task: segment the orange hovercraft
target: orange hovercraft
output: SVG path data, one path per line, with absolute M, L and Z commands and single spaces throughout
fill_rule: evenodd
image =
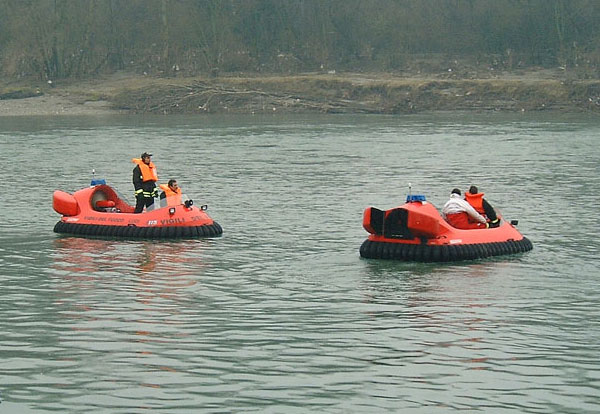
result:
M 445 221 L 435 207 L 426 201 L 425 196 L 408 194 L 405 205 L 385 211 L 372 207 L 365 208 L 363 219 L 363 226 L 370 234 L 360 247 L 360 257 L 374 259 L 387 259 L 417 262 L 447 262 L 479 259 L 488 257 L 526 252 L 533 248 L 531 241 L 522 235 L 515 227 L 519 221 L 508 222 L 498 215 L 501 221 L 499 226 L 495 228 L 462 230 L 455 228 Z
M 207 205 L 199 207 L 193 205 L 193 201 L 184 196 L 176 203 L 162 199 L 159 206 L 138 214 L 134 214 L 134 207 L 124 200 L 111 186 L 107 185 L 103 179 L 93 179 L 90 187 L 79 190 L 71 194 L 57 189 L 53 194 L 53 209 L 63 217 L 55 225 L 54 232 L 86 236 L 94 236 L 124 238 L 165 239 L 185 239 L 220 236 L 223 231 L 220 225 L 206 213 Z

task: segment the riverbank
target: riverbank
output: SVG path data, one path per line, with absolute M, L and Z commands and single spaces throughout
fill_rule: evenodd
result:
M 57 95 L 45 94 L 38 97 L 32 97 L 20 99 L 0 100 L 0 116 L 41 116 L 64 115 L 98 115 L 118 113 L 121 111 L 112 108 L 110 102 L 106 101 L 91 101 L 79 102 Z
M 123 73 L 70 82 L 0 81 L 0 116 L 65 115 L 98 115 L 120 113 L 185 114 L 238 113 L 355 113 L 396 114 L 446 110 L 491 111 L 600 111 L 600 79 L 571 79 L 562 69 L 548 70 L 531 70 L 509 72 L 450 72 L 425 74 L 353 73 L 317 73 L 283 76 L 236 75 L 217 77 L 183 77 L 165 78 Z

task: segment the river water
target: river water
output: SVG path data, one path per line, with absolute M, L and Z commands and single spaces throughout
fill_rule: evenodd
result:
M 595 210 L 600 192 L 600 120 L 590 115 L 452 113 L 408 116 L 378 116 L 42 117 L 6 117 L 0 119 L 0 413 L 307 413 L 444 413 L 457 411 L 505 413 L 597 413 L 600 409 L 600 306 L 598 216 Z M 362 228 L 362 209 L 371 205 L 385 210 L 403 203 L 409 185 L 440 208 L 453 188 L 476 184 L 507 219 L 519 219 L 518 229 L 533 242 L 534 250 L 520 255 L 449 264 L 416 264 L 360 259 L 358 249 L 367 234 Z M 51 208 L 51 194 L 56 188 L 71 192 L 89 185 L 93 170 L 124 195 L 132 195 L 130 159 L 151 151 L 162 182 L 174 177 L 196 204 L 208 204 L 208 212 L 225 229 L 221 238 L 189 241 L 129 241 L 65 237 L 52 232 L 58 216 Z

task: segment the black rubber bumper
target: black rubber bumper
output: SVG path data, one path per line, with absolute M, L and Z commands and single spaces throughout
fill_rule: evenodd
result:
M 67 223 L 60 221 L 54 226 L 54 232 L 59 233 L 70 234 L 82 236 L 93 236 L 113 238 L 140 239 L 189 239 L 220 236 L 223 232 L 222 228 L 216 221 L 209 225 L 195 226 L 152 227 L 120 226 L 91 225 L 85 224 Z
M 360 254 L 362 258 L 377 259 L 384 259 L 417 262 L 448 262 L 479 259 L 488 257 L 513 254 L 525 252 L 531 250 L 533 246 L 530 240 L 524 237 L 522 240 L 516 241 L 511 240 L 503 242 L 457 245 L 441 245 L 409 244 L 386 242 L 376 242 L 368 239 L 364 241 L 360 248 Z

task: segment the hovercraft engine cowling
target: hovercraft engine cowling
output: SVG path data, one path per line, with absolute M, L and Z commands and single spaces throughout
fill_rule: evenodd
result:
M 65 216 L 74 216 L 80 213 L 80 209 L 78 203 L 74 196 L 64 191 L 56 190 L 53 194 L 53 209 L 58 213 Z

